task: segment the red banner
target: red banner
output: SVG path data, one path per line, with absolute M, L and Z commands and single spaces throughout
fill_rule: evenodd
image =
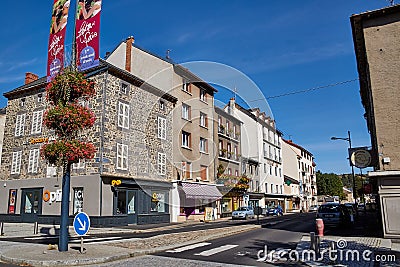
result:
M 47 81 L 50 81 L 63 68 L 64 64 L 64 43 L 66 27 L 68 19 L 68 13 L 70 4 L 70 0 L 54 0 L 52 15 L 52 19 L 51 23 L 48 50 L 47 76 Z
M 76 41 L 76 50 L 77 56 L 76 63 L 78 67 L 78 70 L 83 70 L 99 65 L 99 34 L 100 26 L 101 0 L 78 0 L 77 12 L 76 17 L 76 27 L 75 31 Z

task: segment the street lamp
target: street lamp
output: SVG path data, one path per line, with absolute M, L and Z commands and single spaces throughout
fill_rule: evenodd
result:
M 351 167 L 352 171 L 352 176 L 353 196 L 355 202 L 356 200 L 356 191 L 355 180 L 354 167 L 352 163 L 350 162 Z M 348 142 L 349 143 L 349 147 L 350 149 L 352 148 L 351 141 L 350 131 L 348 131 L 348 136 L 347 138 L 335 137 L 331 137 L 331 140 L 344 140 Z

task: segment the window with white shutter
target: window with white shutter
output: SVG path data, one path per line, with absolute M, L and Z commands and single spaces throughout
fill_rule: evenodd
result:
M 17 115 L 15 129 L 15 136 L 22 136 L 24 135 L 24 131 L 25 121 L 26 114 L 20 114 L 22 115 Z
M 128 168 L 128 145 L 117 143 L 117 164 L 116 168 L 122 170 L 127 170 Z
M 37 173 L 38 169 L 39 156 L 40 154 L 39 149 L 33 149 L 29 151 L 29 156 L 28 169 L 28 173 Z
M 166 119 L 161 117 L 158 117 L 158 138 L 161 139 L 165 140 L 166 138 Z
M 165 175 L 166 173 L 166 154 L 164 153 L 158 153 L 158 174 L 161 175 Z
M 32 119 L 32 123 L 31 134 L 34 134 L 41 133 L 42 129 L 42 128 L 43 110 L 39 111 L 37 111 L 33 112 Z
M 129 105 L 119 102 L 118 109 L 118 126 L 127 129 L 129 129 Z
M 20 172 L 21 167 L 21 163 L 22 151 L 16 151 L 18 152 L 13 152 L 12 157 L 11 174 L 19 174 Z

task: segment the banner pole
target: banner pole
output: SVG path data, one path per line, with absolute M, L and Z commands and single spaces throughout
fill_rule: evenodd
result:
M 79 0 L 75 0 L 76 4 L 75 7 L 74 22 L 73 33 L 72 50 L 72 60 L 71 65 L 74 71 L 75 70 L 77 69 L 76 60 L 76 24 L 78 8 L 78 4 Z

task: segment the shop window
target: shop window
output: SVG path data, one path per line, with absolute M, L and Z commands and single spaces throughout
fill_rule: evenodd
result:
M 133 191 L 128 191 L 128 212 L 126 213 L 130 214 L 134 214 L 135 212 L 135 192 Z
M 126 207 L 127 207 L 126 198 L 126 191 L 124 190 L 119 190 L 117 193 L 116 213 L 117 214 L 127 214 Z
M 78 188 L 73 188 L 74 195 L 73 206 L 73 213 L 76 214 L 83 211 L 83 187 L 76 187 Z
M 151 204 L 151 212 L 165 212 L 165 193 L 159 192 L 154 192 L 152 193 Z

